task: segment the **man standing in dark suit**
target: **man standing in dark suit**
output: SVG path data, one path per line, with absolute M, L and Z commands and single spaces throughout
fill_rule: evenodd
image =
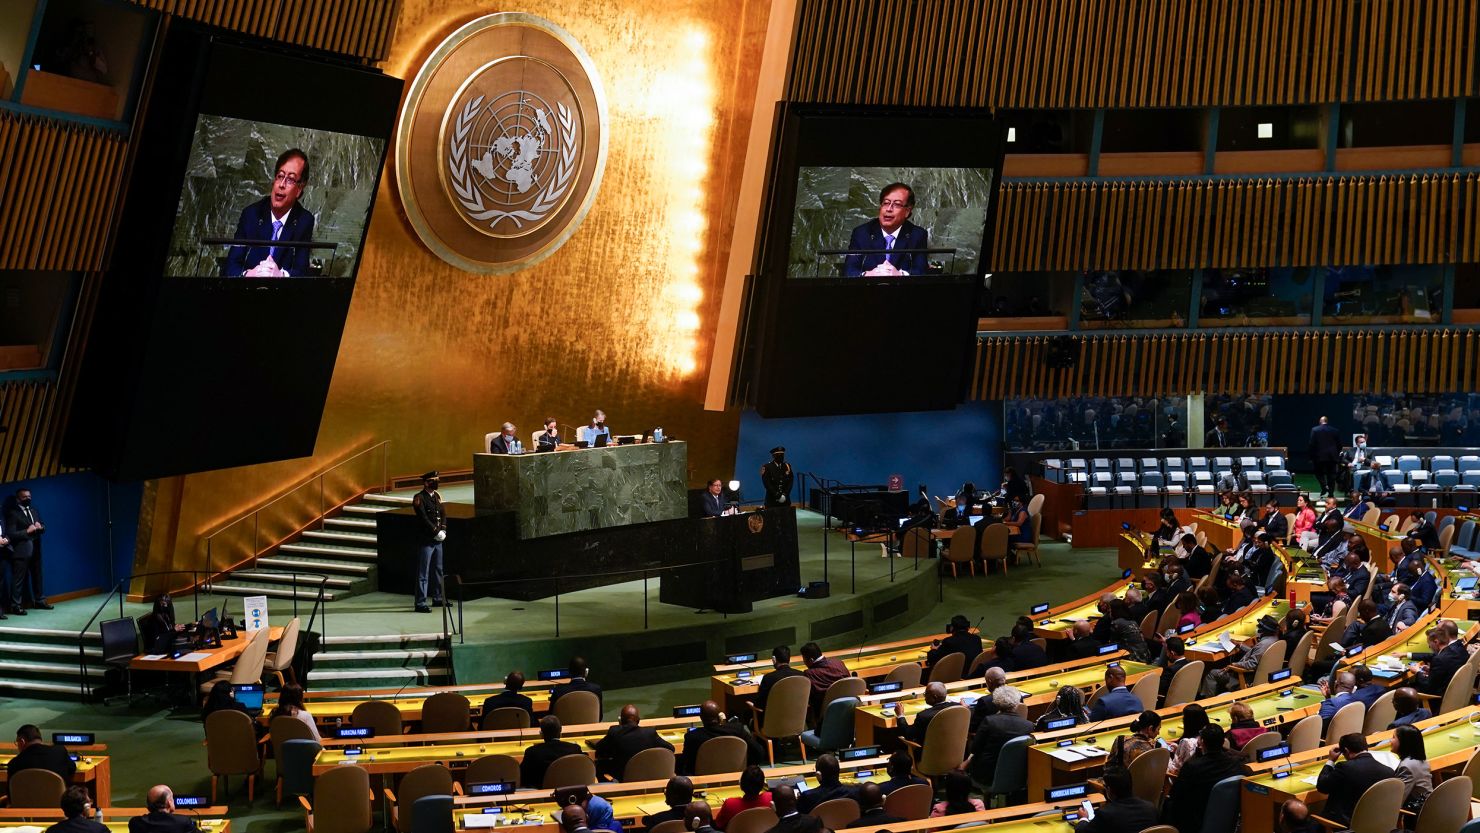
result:
M 1204 448 L 1221 448 L 1230 447 L 1231 439 L 1229 435 L 1229 427 L 1227 419 L 1219 417 L 1213 428 L 1206 433 Z
M 584 754 L 580 747 L 574 743 L 561 740 L 562 725 L 558 717 L 551 714 L 542 718 L 538 724 L 543 742 L 526 748 L 520 766 L 520 776 L 521 786 L 530 789 L 542 789 L 545 775 L 550 765 L 556 760 L 567 755 Z
M 62 778 L 64 782 L 70 783 L 77 767 L 64 746 L 43 743 L 41 733 L 38 727 L 32 724 L 25 724 L 18 728 L 15 739 L 17 752 L 6 764 L 8 778 L 13 780 L 16 774 L 22 770 L 39 768 L 53 772 Z
M 778 817 L 778 823 L 767 831 L 767 833 L 820 833 L 823 829 L 821 821 L 813 816 L 799 812 L 797 794 L 792 786 L 782 785 L 772 789 L 772 806 Z
M 765 493 L 765 507 L 788 506 L 790 493 L 794 483 L 794 475 L 791 465 L 785 461 L 785 446 L 777 446 L 771 450 L 772 460 L 761 467 L 760 474 Z
M 191 817 L 175 815 L 175 805 L 172 791 L 167 785 L 156 785 L 150 789 L 147 795 L 147 814 L 135 817 L 129 820 L 129 833 L 184 833 L 198 829 L 195 822 Z
M 283 152 L 277 159 L 273 184 L 269 194 L 243 209 L 234 235 L 235 239 L 273 241 L 277 245 L 235 246 L 230 249 L 223 271 L 225 277 L 293 277 L 309 275 L 311 248 L 288 245 L 293 242 L 312 242 L 315 222 L 314 214 L 297 204 L 310 170 L 305 151 L 293 148 Z
M 1328 797 L 1322 812 L 1322 816 L 1343 825 L 1348 823 L 1359 799 L 1368 788 L 1382 780 L 1395 777 L 1394 770 L 1371 756 L 1363 734 L 1353 732 L 1341 737 L 1337 746 L 1330 750 L 1327 762 L 1318 775 L 1316 788 Z
M 661 737 L 654 728 L 640 726 L 640 711 L 631 703 L 621 708 L 618 724 L 609 728 L 608 733 L 594 745 L 598 775 L 608 775 L 617 780 L 621 780 L 628 761 L 639 752 L 656 747 L 673 751 L 673 745 Z
M 726 511 L 725 502 L 723 498 L 723 484 L 720 479 L 716 478 L 709 481 L 706 489 L 701 496 L 701 509 L 704 517 L 722 517 Z
M 1317 425 L 1311 429 L 1308 444 L 1308 450 L 1315 469 L 1315 474 L 1321 489 L 1321 496 L 1335 495 L 1337 472 L 1341 460 L 1342 440 L 1336 428 L 1330 425 L 1327 416 L 1321 416 Z
M 747 742 L 747 763 L 763 763 L 766 757 L 766 752 L 755 739 L 742 729 L 725 721 L 717 703 L 713 701 L 705 701 L 700 707 L 700 726 L 687 732 L 683 741 L 683 747 L 677 762 L 677 770 L 684 774 L 693 774 L 696 767 L 699 750 L 706 741 L 717 737 L 738 737 Z
M 850 277 L 863 276 L 884 276 L 888 277 L 925 274 L 928 270 L 928 260 L 923 252 L 890 253 L 896 249 L 928 249 L 928 231 L 909 222 L 916 197 L 908 184 L 896 182 L 886 185 L 881 191 L 878 217 L 853 229 L 848 248 L 856 252 L 878 252 L 878 254 L 849 254 L 845 260 L 845 274 Z
M 529 715 L 531 726 L 534 722 L 534 716 L 532 699 L 520 693 L 525 682 L 525 678 L 521 671 L 512 671 L 505 677 L 505 690 L 485 699 L 482 705 L 481 712 L 482 720 L 486 721 L 490 714 L 498 708 L 521 708 Z
M 1094 818 L 1080 821 L 1074 828 L 1075 833 L 1135 833 L 1157 825 L 1157 810 L 1155 805 L 1134 795 L 1130 771 L 1122 767 L 1112 767 L 1105 770 L 1103 781 L 1109 800 L 1094 809 Z
M 583 657 L 577 656 L 571 659 L 568 666 L 571 677 L 571 681 L 552 687 L 549 704 L 552 710 L 560 697 L 575 691 L 589 691 L 595 694 L 600 708 L 602 703 L 602 688 L 598 685 L 590 682 L 586 679 L 589 669 L 587 661 Z
M 10 545 L 12 564 L 11 612 L 24 616 L 27 609 L 50 610 L 54 608 L 46 600 L 43 589 L 41 540 L 46 528 L 32 504 L 32 492 L 27 488 L 21 488 L 5 504 L 3 532 Z

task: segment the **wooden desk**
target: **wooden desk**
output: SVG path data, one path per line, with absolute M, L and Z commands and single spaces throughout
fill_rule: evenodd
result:
M 1061 639 L 1066 640 L 1072 638 L 1071 630 L 1074 622 L 1083 619 L 1098 619 L 1101 615 L 1098 609 L 1099 600 L 1108 592 L 1123 599 L 1128 588 L 1135 584 L 1135 580 L 1125 579 L 1112 584 L 1100 590 L 1077 599 L 1054 607 L 1045 612 L 1034 617 L 1034 635 L 1047 639 Z
M 1249 764 L 1255 774 L 1245 778 L 1241 798 L 1243 826 L 1247 830 L 1273 830 L 1281 803 L 1295 797 L 1313 806 L 1324 800 L 1324 795 L 1315 789 L 1315 780 L 1327 761 L 1330 745 L 1266 764 Z M 1480 708 L 1472 706 L 1463 710 L 1433 717 L 1415 724 L 1424 734 L 1425 748 L 1431 769 L 1437 774 L 1439 770 L 1464 767 L 1480 743 L 1480 729 L 1469 723 L 1473 716 L 1480 715 Z M 1385 731 L 1367 736 L 1370 749 L 1386 749 L 1394 733 Z
M 216 668 L 235 659 L 244 652 L 252 636 L 243 630 L 236 639 L 223 641 L 220 647 L 189 652 L 179 659 L 171 659 L 167 657 L 160 659 L 145 659 L 143 655 L 134 658 L 130 663 L 131 670 L 150 671 L 158 671 L 199 674 Z M 284 629 L 281 625 L 269 629 L 269 642 L 281 639 Z M 202 654 L 202 658 L 187 661 L 184 657 L 193 654 Z
M 1160 553 L 1151 534 L 1138 529 L 1122 530 L 1117 539 L 1117 564 L 1121 570 L 1131 570 L 1136 575 L 1142 575 L 1156 570 L 1160 557 Z
M 1053 666 L 1048 666 L 1008 675 L 1008 684 L 1024 692 L 1030 718 L 1042 713 L 1053 700 L 1060 687 L 1070 684 L 1088 692 L 1102 685 L 1107 662 L 1118 660 L 1127 673 L 1127 685 L 1131 686 L 1145 674 L 1158 670 L 1152 666 L 1127 660 L 1124 651 L 1102 657 L 1094 657 Z M 885 713 L 884 704 L 897 703 L 907 719 L 926 709 L 922 688 L 909 691 L 867 696 L 855 711 L 855 744 L 865 746 L 880 743 L 882 734 L 899 728 L 897 712 Z M 951 689 L 951 698 L 969 706 L 978 698 L 988 694 L 982 679 L 960 681 L 970 687 Z
M 870 682 L 880 681 L 896 666 L 908 663 L 923 664 L 933 641 L 942 638 L 945 634 L 913 637 L 893 642 L 829 651 L 827 655 L 841 660 L 853 674 Z M 753 662 L 736 665 L 715 665 L 715 673 L 711 678 L 711 697 L 728 714 L 734 714 L 742 701 L 753 697 L 758 693 L 760 679 L 773 668 L 769 657 L 762 657 Z M 792 658 L 792 665 L 797 668 L 806 667 L 798 654 Z M 749 672 L 750 676 L 742 678 L 737 675 L 742 672 Z
M 0 808 L 0 831 L 13 830 L 23 826 L 34 826 L 38 823 L 47 826 L 65 818 L 60 808 L 24 809 Z M 176 814 L 193 818 L 204 833 L 230 833 L 230 822 L 227 816 L 229 808 L 225 806 L 212 806 L 192 810 L 178 809 Z M 98 820 L 115 833 L 127 833 L 129 819 L 149 813 L 146 807 L 109 807 L 95 809 L 94 819 Z
M 425 763 L 441 763 L 455 770 L 464 768 L 474 760 L 485 755 L 507 755 L 521 761 L 526 748 L 541 742 L 539 729 L 440 734 L 404 735 L 358 740 L 326 740 L 313 765 L 313 773 L 317 775 L 344 763 L 356 763 L 373 774 L 406 772 Z M 643 725 L 657 729 L 660 736 L 681 751 L 684 737 L 688 730 L 699 724 L 698 718 L 668 718 L 644 721 Z M 561 739 L 577 744 L 594 758 L 593 744 L 606 734 L 609 724 L 568 727 Z M 345 755 L 346 747 L 360 747 L 363 751 L 358 755 Z
M 1194 522 L 1198 524 L 1198 531 L 1206 533 L 1208 545 L 1216 551 L 1223 551 L 1234 548 L 1244 537 L 1238 520 L 1230 520 L 1205 508 L 1193 509 Z
M 1116 737 L 1129 733 L 1129 725 L 1135 715 L 1055 732 L 1034 733 L 1034 744 L 1028 748 L 1028 795 L 1040 795 L 1047 787 L 1078 782 L 1098 774 L 1103 769 L 1106 753 Z M 1272 728 L 1293 723 L 1318 711 L 1324 698 L 1319 689 L 1312 686 L 1299 686 L 1292 689 L 1288 680 L 1201 699 L 1211 722 L 1227 727 L 1231 724 L 1230 710 L 1234 703 L 1246 703 L 1254 712 L 1254 719 Z M 1182 705 L 1157 710 L 1163 718 L 1161 737 L 1170 741 L 1180 738 L 1182 731 Z M 1068 760 L 1078 750 L 1082 750 L 1086 745 L 1098 747 L 1102 752 L 1078 755 L 1076 759 Z M 1057 755 L 1065 741 L 1070 741 L 1070 753 Z
M 1257 633 L 1257 622 L 1266 615 L 1281 620 L 1289 608 L 1289 602 L 1271 594 L 1257 600 L 1240 611 L 1205 624 L 1184 636 L 1187 647 L 1186 654 L 1189 659 L 1200 660 L 1211 664 L 1223 661 L 1231 654 L 1223 650 L 1216 637 L 1227 631 L 1235 641 L 1253 639 Z
M 1371 554 L 1372 563 L 1385 565 L 1389 563 L 1388 554 L 1391 548 L 1398 546 L 1406 536 L 1394 530 L 1384 532 L 1376 526 L 1368 525 L 1359 521 L 1348 519 L 1347 523 L 1366 543 Z
M 350 725 L 352 713 L 358 705 L 371 699 L 377 699 L 393 704 L 400 712 L 403 725 L 420 723 L 423 704 L 433 695 L 422 689 L 411 689 L 409 694 L 399 697 L 344 699 L 321 699 L 305 703 L 307 709 L 319 726 Z M 549 711 L 549 690 L 528 693 L 537 717 Z M 470 699 L 472 724 L 476 726 L 481 718 L 482 698 Z M 275 706 L 275 701 L 264 703 L 263 713 L 256 719 L 263 725 L 269 725 L 272 711 Z M 538 735 L 537 726 L 525 731 Z
M 111 761 L 108 756 L 79 754 L 75 762 L 76 770 L 71 783 L 85 786 L 92 795 L 95 807 L 108 807 L 111 803 Z M 5 768 L 13 757 L 13 753 L 0 754 L 0 785 L 8 784 L 8 775 Z
M 1387 687 L 1398 687 L 1412 675 L 1410 653 L 1428 653 L 1427 632 L 1439 619 L 1452 619 L 1457 603 L 1449 602 L 1421 617 L 1411 626 L 1368 648 L 1355 655 L 1342 658 L 1339 662 L 1339 668 L 1348 668 L 1360 664 L 1367 665 L 1377 679 L 1381 680 Z M 1464 643 L 1480 635 L 1480 623 L 1470 622 L 1468 628 L 1461 627 L 1459 640 Z

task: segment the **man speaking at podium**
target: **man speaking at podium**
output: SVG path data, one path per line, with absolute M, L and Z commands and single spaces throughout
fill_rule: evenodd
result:
M 845 261 L 846 276 L 871 276 L 892 277 L 924 274 L 928 268 L 926 256 L 923 252 L 890 253 L 895 249 L 923 249 L 928 247 L 928 231 L 908 221 L 915 203 L 915 195 L 909 185 L 895 181 L 881 190 L 878 217 L 856 227 L 853 231 L 848 248 L 856 252 L 871 251 L 879 254 L 849 254 Z
M 243 209 L 234 237 L 238 239 L 312 242 L 315 222 L 314 215 L 298 204 L 309 172 L 309 163 L 304 151 L 293 147 L 277 157 L 274 180 L 267 195 Z M 294 277 L 308 275 L 311 248 L 283 245 L 268 246 L 235 246 L 230 249 L 223 271 L 225 277 Z

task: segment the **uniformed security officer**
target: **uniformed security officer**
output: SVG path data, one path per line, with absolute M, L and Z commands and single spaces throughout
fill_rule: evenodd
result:
M 785 460 L 785 447 L 779 446 L 771 450 L 772 460 L 761 467 L 760 474 L 765 491 L 765 503 L 766 507 L 784 506 L 789 504 L 789 495 L 794 483 L 794 476 L 792 468 Z
M 446 536 L 445 514 L 438 488 L 440 475 L 436 470 L 423 474 L 424 489 L 413 498 L 413 505 L 417 516 L 423 525 L 423 535 L 418 551 L 418 570 L 415 597 L 415 611 L 420 612 L 432 612 L 428 602 L 429 583 L 432 596 L 431 605 L 443 606 L 443 542 Z

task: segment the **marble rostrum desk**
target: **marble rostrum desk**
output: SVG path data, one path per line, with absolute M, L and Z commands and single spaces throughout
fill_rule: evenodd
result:
M 796 591 L 799 581 L 795 513 L 790 507 L 716 520 L 689 516 L 686 443 L 666 442 L 515 456 L 482 454 L 474 455 L 474 503 L 445 503 L 448 535 L 443 548 L 449 596 L 457 598 L 454 574 L 464 581 L 464 598 L 490 596 L 527 600 L 599 586 L 662 576 L 662 602 L 740 612 L 753 601 Z M 416 551 L 425 534 L 411 507 L 377 514 L 378 579 L 382 591 L 410 593 L 416 578 Z

